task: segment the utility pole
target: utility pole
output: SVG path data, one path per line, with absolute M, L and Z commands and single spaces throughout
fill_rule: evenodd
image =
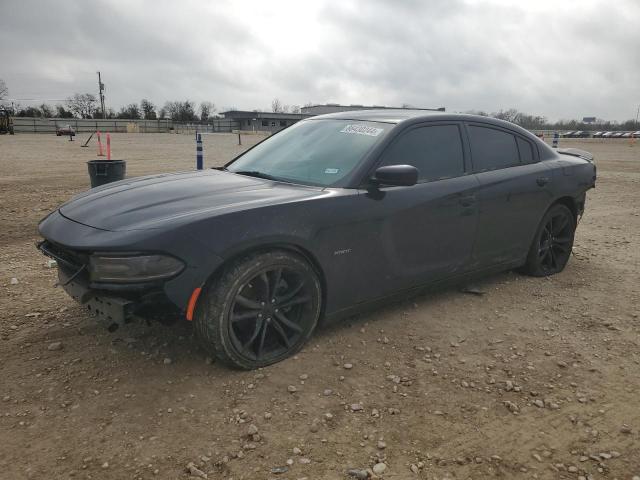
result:
M 98 71 L 97 73 L 98 77 L 99 95 L 102 114 L 102 117 L 104 120 L 105 116 L 105 107 L 104 94 L 105 86 L 101 81 L 101 73 Z

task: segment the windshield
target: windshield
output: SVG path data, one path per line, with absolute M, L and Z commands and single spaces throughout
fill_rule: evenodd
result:
M 297 123 L 261 143 L 238 158 L 226 168 L 232 172 L 298 183 L 323 186 L 332 186 L 350 173 L 361 161 L 369 150 L 385 136 L 393 125 L 383 123 L 348 120 L 305 120 Z

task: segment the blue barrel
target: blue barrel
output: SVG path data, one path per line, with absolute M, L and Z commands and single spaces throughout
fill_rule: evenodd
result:
M 203 168 L 203 148 L 201 134 L 197 133 L 196 134 L 196 166 L 197 170 L 202 170 Z
M 558 146 L 559 137 L 559 133 L 554 131 L 552 143 L 552 148 L 557 148 Z

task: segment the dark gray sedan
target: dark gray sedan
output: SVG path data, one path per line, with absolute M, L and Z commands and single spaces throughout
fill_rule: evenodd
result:
M 87 191 L 63 205 L 40 222 L 41 250 L 58 261 L 60 282 L 68 293 L 114 327 L 135 317 L 191 320 L 203 345 L 222 361 L 243 368 L 254 368 L 280 361 L 300 349 L 322 319 L 340 317 L 412 289 L 436 284 L 461 282 L 480 275 L 516 268 L 536 277 L 561 272 L 570 258 L 577 221 L 585 209 L 585 193 L 595 185 L 596 171 L 591 154 L 576 149 L 552 150 L 542 140 L 513 124 L 484 117 L 436 112 L 383 110 L 338 113 L 307 119 L 273 135 L 219 169 L 149 176 L 125 180 Z

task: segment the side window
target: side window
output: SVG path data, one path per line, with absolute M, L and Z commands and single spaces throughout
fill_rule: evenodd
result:
M 469 126 L 468 128 L 471 146 L 472 160 L 474 166 L 474 170 L 478 172 L 498 169 L 518 165 L 520 162 L 515 136 L 511 134 L 497 129 L 475 126 Z
M 522 164 L 529 164 L 534 162 L 534 158 L 533 151 L 531 143 L 519 137 L 516 137 L 517 144 L 520 155 L 520 160 Z
M 382 165 L 408 164 L 416 167 L 419 172 L 419 181 L 430 181 L 461 176 L 464 172 L 464 160 L 460 131 L 457 125 L 439 125 L 415 128 L 401 135 L 384 153 Z

